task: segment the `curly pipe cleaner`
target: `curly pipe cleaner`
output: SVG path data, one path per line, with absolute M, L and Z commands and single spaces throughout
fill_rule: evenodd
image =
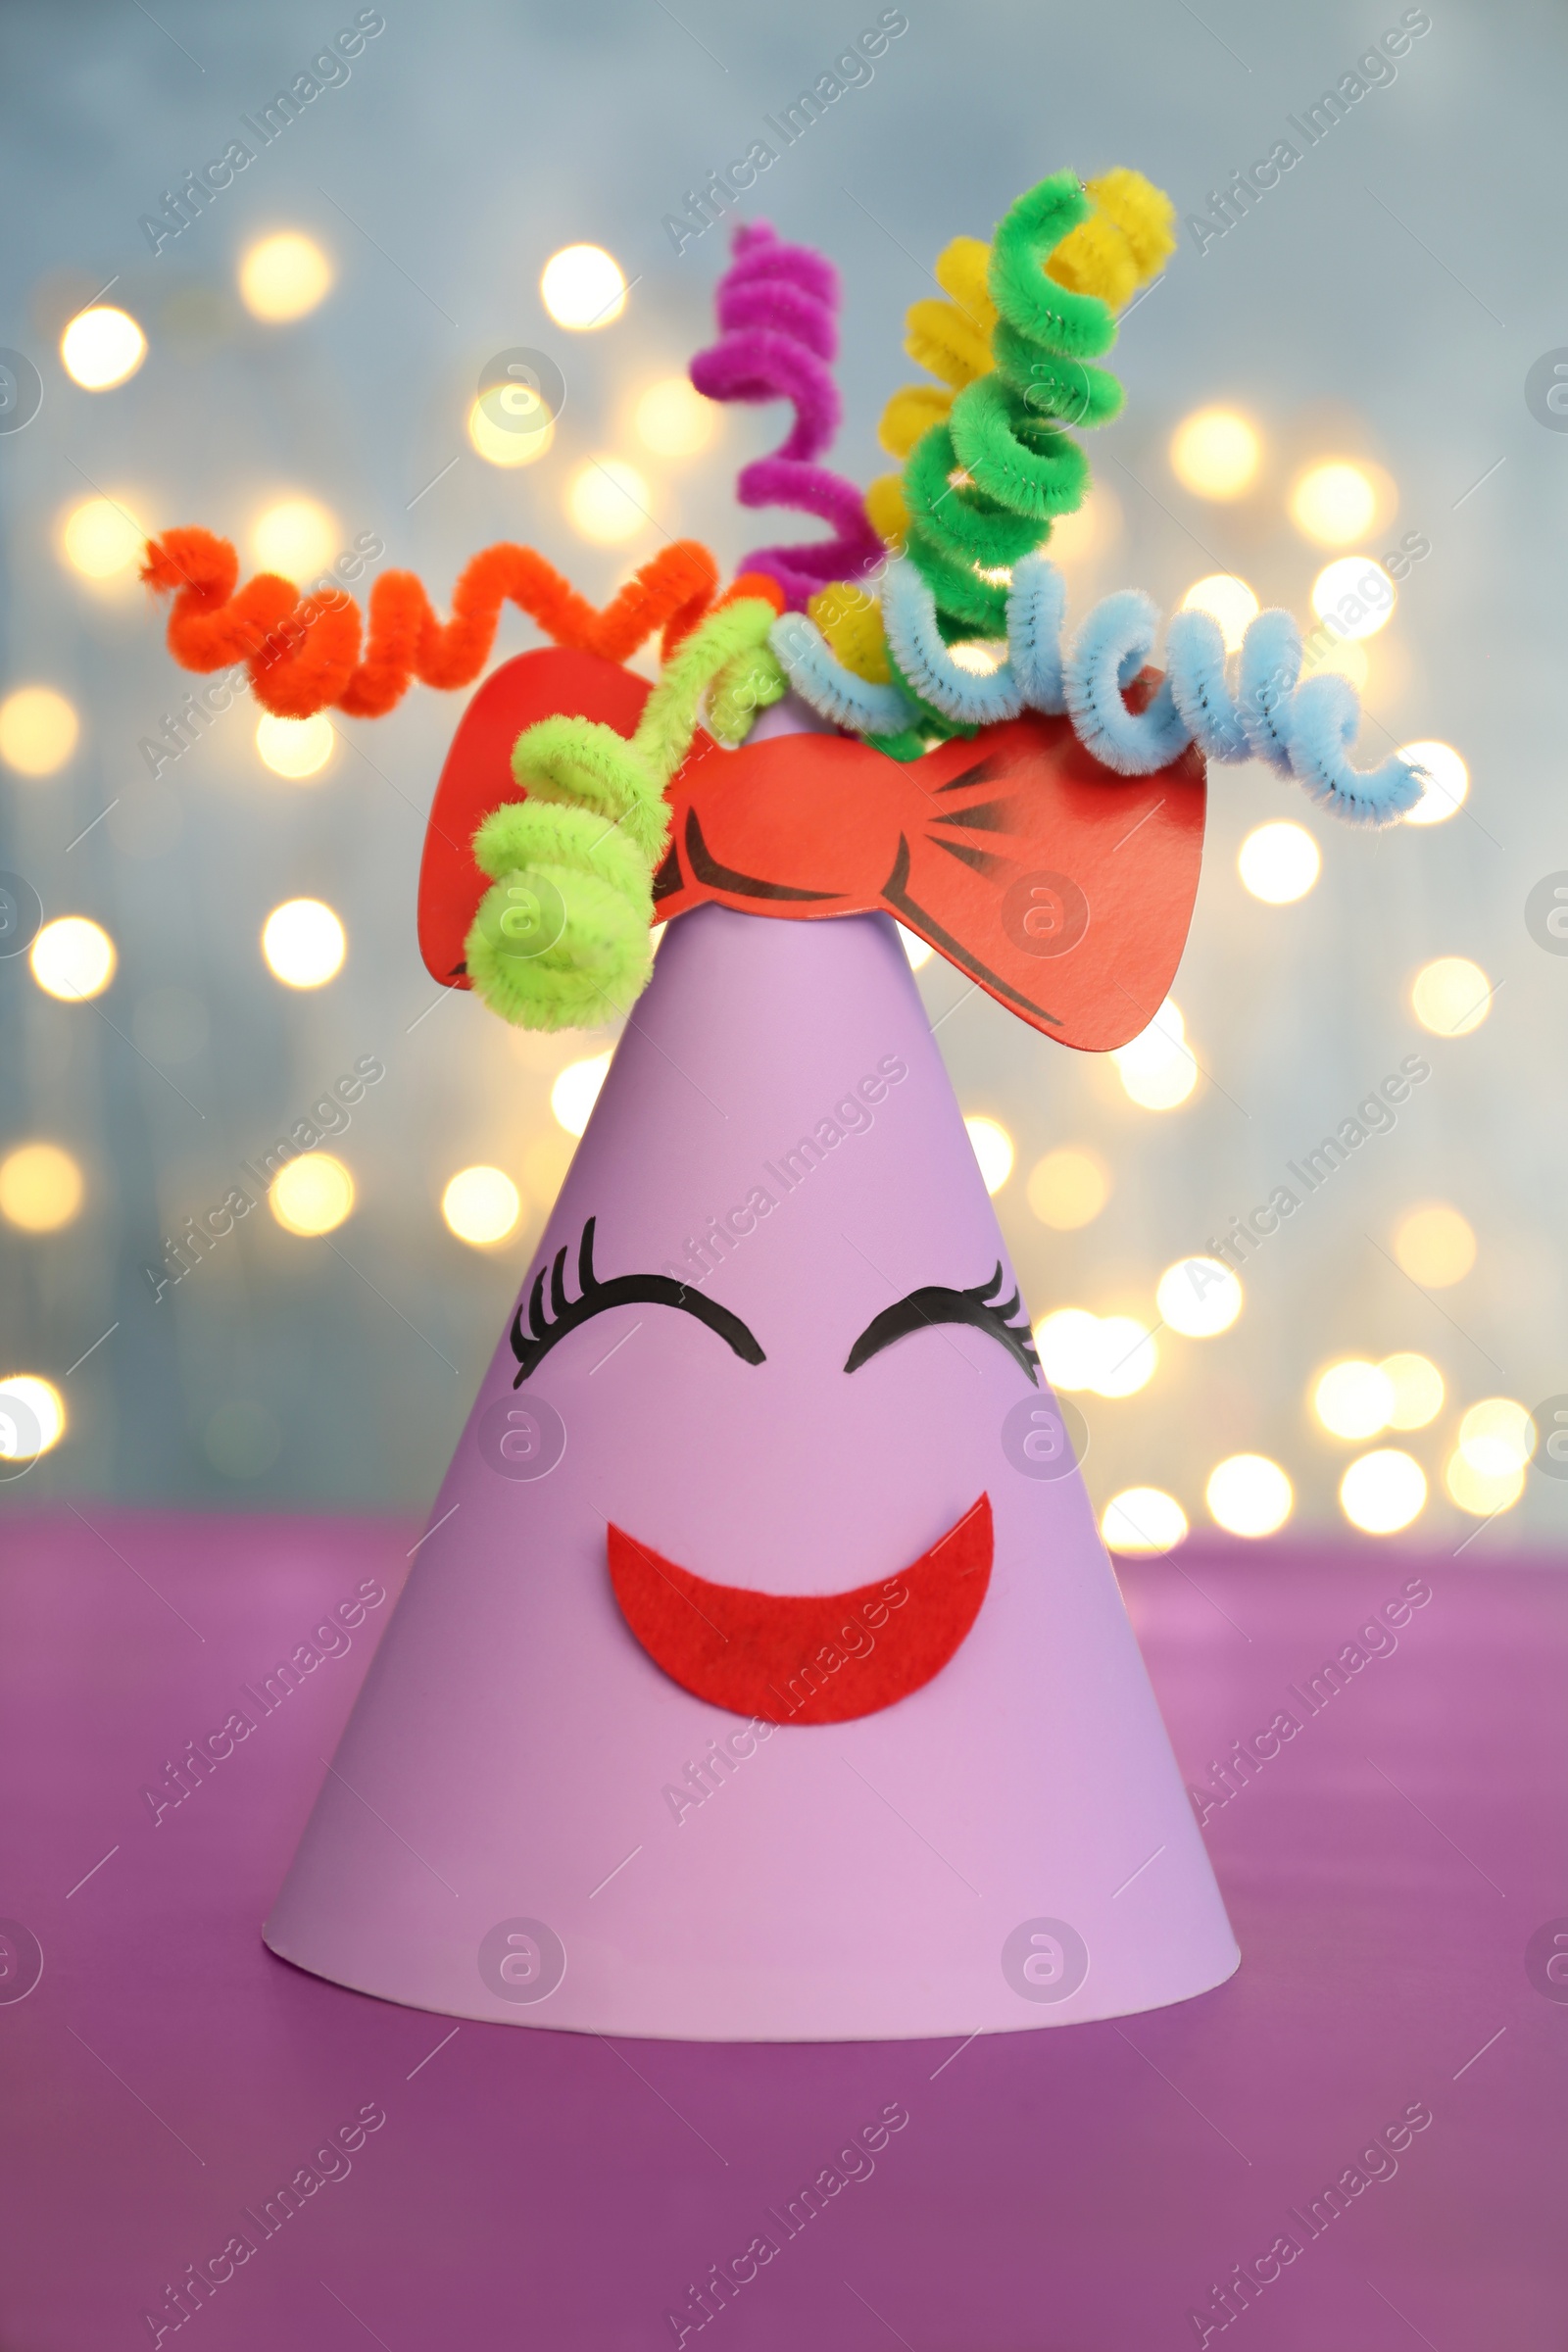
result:
M 905 386 L 891 395 L 879 422 L 878 437 L 884 449 L 905 461 L 930 426 L 948 419 L 956 393 L 992 368 L 991 337 L 999 318 L 986 287 L 991 248 L 981 239 L 958 235 L 937 257 L 933 272 L 948 299 L 921 297 L 906 312 L 904 347 L 908 356 L 939 382 Z M 902 546 L 909 520 L 899 474 L 887 474 L 874 480 L 867 490 L 867 511 L 887 544 Z
M 591 607 L 539 554 L 505 542 L 476 555 L 457 580 L 450 620 L 438 620 L 416 576 L 402 570 L 382 574 L 369 590 L 368 638 L 361 658 L 361 612 L 352 599 L 338 590 L 301 599 L 295 585 L 275 574 L 259 573 L 236 592 L 238 562 L 233 546 L 202 528 L 174 528 L 147 544 L 141 576 L 157 593 L 174 594 L 168 631 L 169 648 L 183 667 L 204 672 L 244 661 L 257 701 L 275 714 L 301 719 L 330 705 L 354 716 L 379 716 L 399 703 L 415 676 L 429 686 L 451 690 L 471 683 L 488 660 L 504 602 L 514 602 L 557 643 L 623 662 L 658 627 L 667 656 L 711 606 L 719 575 L 711 555 L 692 541 L 673 543 L 645 564 L 603 612 Z
M 282 716 L 303 717 L 330 704 L 355 715 L 377 715 L 397 704 L 415 675 L 433 687 L 466 685 L 488 659 L 504 600 L 517 602 L 556 642 L 621 662 L 662 625 L 664 666 L 631 741 L 595 722 L 556 715 L 523 732 L 514 750 L 514 773 L 529 797 L 493 812 L 474 835 L 474 858 L 493 881 L 467 938 L 467 972 L 480 998 L 513 1023 L 546 1030 L 598 1022 L 624 1008 L 646 984 L 651 965 L 652 880 L 668 830 L 664 787 L 686 757 L 701 716 L 720 741 L 740 741 L 760 710 L 785 693 L 785 677 L 766 641 L 784 595 L 771 577 L 743 574 L 714 605 L 717 570 L 707 551 L 689 541 L 663 549 L 601 612 L 529 549 L 502 544 L 478 555 L 458 580 L 451 621 L 439 623 L 414 574 L 384 574 L 370 591 L 368 642 L 361 662 L 359 609 L 340 592 L 301 600 L 291 582 L 264 573 L 236 592 L 238 565 L 233 546 L 196 527 L 150 542 L 143 576 L 156 590 L 176 592 L 168 636 L 181 665 L 204 671 L 245 661 L 259 702 Z
M 528 798 L 494 810 L 474 834 L 474 857 L 494 885 L 482 900 L 466 944 L 466 972 L 487 1005 L 514 1024 L 547 1030 L 596 1024 L 628 1008 L 652 972 L 652 878 L 666 846 L 669 819 L 664 790 L 686 756 L 706 700 L 710 724 L 720 736 L 743 734 L 758 705 L 781 697 L 786 684 L 766 647 L 767 633 L 780 611 L 781 592 L 770 577 L 744 574 L 726 600 L 685 639 L 667 662 L 630 741 L 603 723 L 565 715 L 548 717 L 521 733 L 513 752 L 513 771 Z
M 934 273 L 948 300 L 920 299 L 906 313 L 905 347 L 907 355 L 940 382 L 906 387 L 891 396 L 879 424 L 879 439 L 890 454 L 906 460 L 928 426 L 949 416 L 956 394 L 994 367 L 991 340 L 1000 317 L 987 287 L 992 249 L 979 239 L 962 235 L 952 240 L 935 262 Z M 1067 291 L 1100 296 L 1114 311 L 1159 270 L 1174 248 L 1171 201 L 1137 172 L 1118 167 L 1085 184 L 1094 209 L 1048 256 L 1045 272 Z M 873 481 L 867 493 L 867 510 L 887 542 L 902 542 L 908 518 L 898 474 Z
M 770 641 L 796 691 L 823 714 L 863 733 L 892 738 L 924 725 L 926 711 L 935 711 L 950 730 L 997 723 L 1029 709 L 1067 715 L 1081 741 L 1103 765 L 1121 774 L 1150 774 L 1173 760 L 1192 742 L 1209 761 L 1238 762 L 1254 758 L 1300 782 L 1313 799 L 1348 821 L 1376 825 L 1392 822 L 1419 799 L 1426 779 L 1419 765 L 1396 754 L 1372 770 L 1358 772 L 1347 759 L 1358 725 L 1359 702 L 1347 681 L 1328 673 L 1300 681 L 1302 644 L 1293 617 L 1278 610 L 1257 614 L 1243 639 L 1232 692 L 1222 632 L 1210 614 L 1188 611 L 1174 615 L 1167 630 L 1164 678 L 1142 712 L 1128 710 L 1123 691 L 1145 666 L 1155 642 L 1158 615 L 1142 591 L 1118 591 L 1090 610 L 1067 653 L 1060 651 L 1065 599 L 1060 573 L 1037 552 L 1017 563 L 1004 610 L 1008 658 L 983 675 L 961 665 L 948 648 L 931 585 L 910 559 L 891 564 L 883 585 L 882 612 L 890 655 L 904 688 L 871 685 L 839 662 L 810 619 L 788 614 L 775 624 Z
M 1050 176 L 1014 204 L 997 229 L 985 271 L 986 309 L 972 320 L 935 302 L 917 306 L 909 320 L 910 353 L 956 388 L 945 415 L 922 430 L 908 454 L 902 482 L 906 555 L 931 588 L 947 638 L 977 629 L 1000 634 L 1006 616 L 1005 572 L 1046 542 L 1054 517 L 1080 506 L 1090 477 L 1085 452 L 1063 427 L 1100 424 L 1117 414 L 1124 398 L 1117 378 L 1094 363 L 1116 339 L 1111 307 L 1098 286 L 1119 299 L 1159 267 L 1170 246 L 1167 200 L 1133 173 L 1119 172 L 1102 182 L 1105 210 L 1069 170 Z M 963 240 L 945 257 L 947 281 L 963 297 L 975 274 L 972 241 Z M 900 440 L 918 411 L 919 393 L 898 396 L 883 430 Z M 991 367 L 974 372 L 982 328 L 989 328 Z
M 801 612 L 785 613 L 771 631 L 770 642 L 794 688 L 820 715 L 853 733 L 878 738 L 899 737 L 912 726 L 918 713 L 897 686 L 868 679 L 846 665 L 830 652 L 816 624 Z
M 746 568 L 771 576 L 784 591 L 788 610 L 800 610 L 825 583 L 860 575 L 880 560 L 883 551 L 856 484 L 814 462 L 831 443 L 841 419 L 841 403 L 829 367 L 837 354 L 838 276 L 827 258 L 809 248 L 781 241 L 767 223 L 737 227 L 733 240 L 734 261 L 716 289 L 719 341 L 694 358 L 689 370 L 694 387 L 713 401 L 759 403 L 787 398 L 795 407 L 795 424 L 777 452 L 743 468 L 737 480 L 737 497 L 747 507 L 784 506 L 816 515 L 833 525 L 836 536 L 823 542 L 763 547 L 745 558 Z

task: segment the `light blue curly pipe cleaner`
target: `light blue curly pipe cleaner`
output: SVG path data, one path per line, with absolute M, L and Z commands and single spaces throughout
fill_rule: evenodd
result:
M 1165 674 L 1144 710 L 1134 714 L 1123 701 L 1123 689 L 1144 668 L 1154 646 L 1158 617 L 1151 598 L 1137 590 L 1115 592 L 1091 609 L 1066 654 L 1060 648 L 1066 595 L 1060 572 L 1037 552 L 1017 562 L 1006 603 L 1007 658 L 984 674 L 962 665 L 940 635 L 932 592 L 912 563 L 896 559 L 885 572 L 880 601 L 886 639 L 897 669 L 921 701 L 959 725 L 980 726 L 1016 717 L 1026 710 L 1067 715 L 1084 746 L 1106 767 L 1129 776 L 1156 772 L 1194 743 L 1205 760 L 1235 763 L 1254 759 L 1298 781 L 1313 800 L 1348 821 L 1378 827 L 1395 821 L 1420 799 L 1429 778 L 1419 764 L 1396 753 L 1371 770 L 1357 770 L 1348 759 L 1361 715 L 1355 692 L 1344 678 L 1327 672 L 1301 682 L 1302 642 L 1293 617 L 1279 609 L 1258 613 L 1245 632 L 1231 684 L 1222 630 L 1206 612 L 1180 611 L 1166 627 Z M 821 714 L 857 734 L 892 737 L 920 726 L 920 710 L 899 686 L 868 683 L 840 663 L 809 617 L 790 612 L 775 623 L 770 642 L 799 695 Z

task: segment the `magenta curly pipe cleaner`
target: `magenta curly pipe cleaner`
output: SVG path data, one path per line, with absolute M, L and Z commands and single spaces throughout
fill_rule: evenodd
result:
M 829 446 L 841 420 L 841 403 L 829 367 L 837 355 L 838 273 L 824 256 L 812 249 L 781 241 L 765 221 L 735 229 L 732 265 L 716 288 L 719 341 L 692 359 L 689 373 L 695 387 L 709 399 L 756 404 L 783 398 L 795 404 L 795 425 L 777 452 L 743 468 L 737 480 L 737 496 L 745 507 L 784 506 L 817 515 L 835 526 L 836 536 L 825 541 L 766 547 L 745 557 L 743 568 L 768 574 L 784 589 L 788 610 L 803 611 L 809 597 L 832 581 L 860 576 L 881 559 L 886 551 L 867 518 L 861 494 L 850 480 L 812 462 Z

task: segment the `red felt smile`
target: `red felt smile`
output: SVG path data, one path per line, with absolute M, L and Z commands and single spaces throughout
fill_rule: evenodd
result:
M 835 1594 L 780 1595 L 705 1581 L 648 1548 L 612 1524 L 608 1532 L 611 1580 L 626 1622 L 649 1656 L 672 1680 L 701 1699 L 738 1714 L 779 1724 L 821 1725 L 878 1712 L 917 1690 L 945 1667 L 969 1633 L 986 1595 L 993 1561 L 994 1532 L 989 1496 L 985 1495 L 916 1562 L 896 1576 Z

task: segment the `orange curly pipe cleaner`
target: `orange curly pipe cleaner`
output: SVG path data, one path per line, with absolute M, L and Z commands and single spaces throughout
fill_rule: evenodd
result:
M 453 689 L 471 683 L 489 656 L 504 601 L 515 602 L 556 643 L 622 662 L 658 627 L 666 659 L 714 602 L 719 573 L 710 553 L 694 541 L 675 542 L 651 560 L 603 611 L 594 609 L 537 552 L 505 542 L 478 553 L 456 582 L 450 620 L 438 620 L 416 574 L 386 572 L 371 586 L 364 660 L 359 607 L 342 591 L 301 599 L 294 584 L 273 573 L 259 573 L 236 592 L 239 563 L 232 544 L 200 527 L 172 528 L 147 544 L 141 578 L 157 592 L 175 596 L 168 627 L 169 648 L 182 667 L 205 672 L 245 660 L 256 700 L 276 715 L 302 719 L 330 705 L 356 717 L 380 716 L 400 701 L 414 677 L 434 688 Z M 765 593 L 778 600 L 771 583 L 742 575 L 721 600 Z

